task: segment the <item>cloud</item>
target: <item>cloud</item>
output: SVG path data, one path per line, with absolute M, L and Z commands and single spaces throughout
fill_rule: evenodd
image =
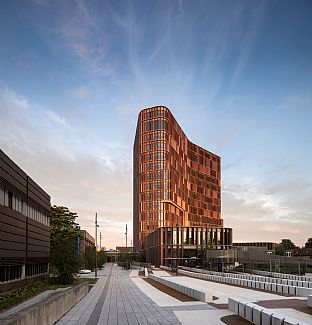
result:
M 124 243 L 124 223 L 131 224 L 132 216 L 131 208 L 132 204 L 132 171 L 131 158 L 132 150 L 126 144 L 109 141 L 107 143 L 90 132 L 73 124 L 68 127 L 57 128 L 47 121 L 47 116 L 54 122 L 62 126 L 70 124 L 64 119 L 52 111 L 32 103 L 24 97 L 11 90 L 0 88 L 0 111 L 1 115 L 0 124 L 1 134 L 0 145 L 4 152 L 38 183 L 51 197 L 52 204 L 68 206 L 70 210 L 78 213 L 79 217 L 77 221 L 91 233 L 93 229 L 95 212 L 99 213 L 103 235 L 103 244 L 110 248 Z M 27 110 L 23 109 L 27 102 Z M 131 237 L 129 232 L 129 242 Z
M 4 87 L 5 88 L 0 88 L 0 101 L 1 109 L 4 110 L 12 109 L 12 110 L 16 109 L 20 109 L 27 110 L 29 107 L 29 103 L 27 99 L 20 95 L 19 95 L 11 89 Z
M 60 116 L 56 113 L 54 111 L 48 110 L 43 110 L 44 112 L 50 120 L 57 123 L 58 124 L 65 126 L 67 125 L 66 120 L 65 118 Z
M 50 3 L 49 4 L 49 0 L 33 0 L 31 1 L 37 5 L 44 7 L 48 7 Z
M 247 20 L 248 23 L 244 28 L 241 34 L 241 38 L 238 43 L 239 45 L 239 54 L 234 70 L 232 77 L 231 82 L 230 88 L 234 87 L 241 75 L 249 59 L 259 30 L 266 12 L 267 3 L 263 1 L 256 6 L 252 8 L 251 12 L 247 11 L 247 9 L 244 13 L 241 9 L 241 13 L 248 16 L 250 19 Z
M 303 245 L 306 239 L 310 236 L 309 232 L 312 226 L 311 222 L 312 218 L 312 197 L 311 192 L 312 188 L 311 183 L 303 179 L 299 178 L 289 169 L 288 174 L 288 178 L 278 178 L 264 177 L 260 180 L 255 178 L 251 179 L 242 178 L 239 183 L 228 183 L 224 184 L 222 189 L 223 211 L 223 215 L 226 225 L 234 228 L 234 237 L 252 241 L 278 241 L 282 238 L 290 238 L 298 244 Z
M 162 50 L 169 41 L 169 38 L 166 34 L 164 38 L 157 41 L 156 44 L 155 48 L 148 59 L 147 58 L 147 63 L 150 64 L 154 61 L 157 56 Z
M 89 98 L 92 94 L 92 92 L 89 87 L 85 86 L 80 86 L 80 87 L 76 89 L 73 91 L 72 92 L 73 97 L 78 99 L 82 99 Z
M 92 12 L 88 6 L 88 2 L 81 0 L 76 0 L 75 2 L 76 6 L 65 7 L 59 16 L 56 31 L 62 36 L 64 46 L 69 48 L 82 62 L 91 73 L 97 74 L 103 76 L 108 76 L 113 77 L 114 75 L 113 61 L 111 59 L 108 64 L 108 36 L 97 18 L 96 14 Z

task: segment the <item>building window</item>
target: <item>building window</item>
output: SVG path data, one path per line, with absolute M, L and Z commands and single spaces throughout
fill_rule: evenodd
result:
M 13 209 L 13 194 L 10 190 L 8 193 L 8 207 L 11 209 Z
M 4 205 L 4 189 L 0 187 L 0 205 Z

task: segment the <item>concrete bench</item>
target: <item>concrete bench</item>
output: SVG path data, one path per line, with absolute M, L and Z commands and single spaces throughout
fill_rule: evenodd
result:
M 153 280 L 167 286 L 168 287 L 185 294 L 196 299 L 200 301 L 207 302 L 212 301 L 212 295 L 211 295 L 206 292 L 202 290 L 189 287 L 171 281 L 165 278 L 161 277 L 159 277 L 149 274 L 148 277 Z
M 312 307 L 312 295 L 309 295 L 308 298 L 308 306 L 311 307 Z
M 215 275 L 208 274 L 189 271 L 178 269 L 180 274 L 204 280 L 212 281 L 229 284 L 230 285 L 240 285 L 246 287 L 265 290 L 267 291 L 287 294 L 304 297 L 307 297 L 312 294 L 312 288 L 295 286 L 290 285 L 282 284 L 282 279 L 274 279 L 278 281 L 271 282 L 250 280 L 246 279 L 247 278 L 240 279 L 236 277 L 227 277 L 219 275 Z M 223 273 L 217 272 L 212 273 L 219 274 Z M 302 282 L 297 283 L 303 284 Z
M 256 325 L 309 325 L 307 324 L 284 316 L 274 311 L 275 310 L 265 308 L 251 302 L 247 302 L 239 298 L 228 298 L 228 305 L 229 310 L 249 321 Z

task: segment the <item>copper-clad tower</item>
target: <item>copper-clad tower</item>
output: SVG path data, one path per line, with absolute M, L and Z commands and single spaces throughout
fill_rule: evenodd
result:
M 222 227 L 223 223 L 221 216 L 221 178 L 220 157 L 192 143 L 188 139 L 168 108 L 163 105 L 144 109 L 139 113 L 133 153 L 134 169 L 133 190 L 133 230 L 134 248 L 138 251 L 143 250 L 143 241 L 146 236 L 160 227 L 175 226 L 187 226 Z

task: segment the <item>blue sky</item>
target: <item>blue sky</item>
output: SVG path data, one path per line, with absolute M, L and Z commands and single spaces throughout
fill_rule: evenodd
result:
M 132 147 L 138 112 L 148 106 L 165 105 L 170 109 L 191 141 L 220 155 L 222 159 L 222 209 L 226 226 L 234 227 L 234 241 L 269 240 L 274 242 L 288 237 L 301 246 L 312 233 L 312 143 L 312 40 L 311 1 L 139 1 L 60 1 L 36 0 L 32 1 L 1 1 L 0 6 L 0 144 L 2 149 L 40 184 L 51 195 L 53 204 L 62 204 L 79 213 L 79 223 L 93 234 L 93 214 L 98 211 L 104 246 L 111 247 L 124 243 L 125 223 L 131 230 L 132 214 Z

